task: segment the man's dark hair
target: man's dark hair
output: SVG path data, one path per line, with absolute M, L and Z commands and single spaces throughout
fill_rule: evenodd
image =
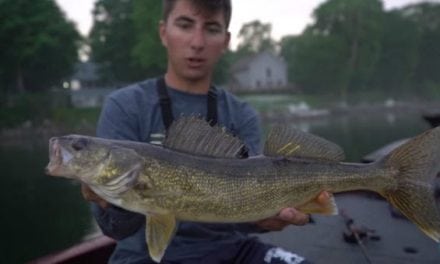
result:
M 223 13 L 226 25 L 228 29 L 231 18 L 232 7 L 231 4 L 231 0 L 188 0 L 195 6 L 201 9 L 202 12 L 206 12 L 207 14 L 211 14 L 220 11 L 224 12 Z M 181 0 L 162 0 L 162 20 L 166 21 L 174 7 L 176 2 Z

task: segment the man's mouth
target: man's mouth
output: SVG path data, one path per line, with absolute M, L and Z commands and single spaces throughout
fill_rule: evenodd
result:
M 195 68 L 200 67 L 204 64 L 205 60 L 201 58 L 193 57 L 189 57 L 191 58 L 187 58 L 187 62 L 190 67 L 194 67 Z

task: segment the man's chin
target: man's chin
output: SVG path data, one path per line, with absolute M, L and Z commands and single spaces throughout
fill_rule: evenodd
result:
M 197 82 L 205 80 L 210 78 L 212 74 L 208 74 L 205 70 L 191 69 L 187 71 L 186 71 L 182 77 L 187 80 L 193 82 Z

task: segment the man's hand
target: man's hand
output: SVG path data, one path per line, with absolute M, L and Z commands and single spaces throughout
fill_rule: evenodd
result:
M 286 226 L 291 225 L 304 225 L 309 223 L 310 219 L 309 215 L 301 212 L 293 208 L 285 208 L 280 211 L 278 215 L 265 219 L 258 221 L 255 224 L 259 227 L 265 230 L 272 231 L 279 231 L 283 230 Z M 319 194 L 315 199 L 319 204 L 324 205 L 328 203 L 330 198 L 330 194 L 324 191 Z
M 94 202 L 98 204 L 100 207 L 104 209 L 109 207 L 110 204 L 106 201 L 100 197 L 92 190 L 91 190 L 89 186 L 83 183 L 81 183 L 81 191 L 84 198 L 86 200 L 90 202 Z

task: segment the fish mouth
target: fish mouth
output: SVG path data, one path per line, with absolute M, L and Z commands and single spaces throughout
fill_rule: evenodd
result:
M 51 138 L 49 141 L 49 163 L 46 167 L 45 171 L 47 175 L 54 176 L 62 176 L 62 172 L 64 165 L 68 163 L 67 162 L 73 158 L 73 155 L 68 151 L 64 148 L 61 146 L 59 138 Z

